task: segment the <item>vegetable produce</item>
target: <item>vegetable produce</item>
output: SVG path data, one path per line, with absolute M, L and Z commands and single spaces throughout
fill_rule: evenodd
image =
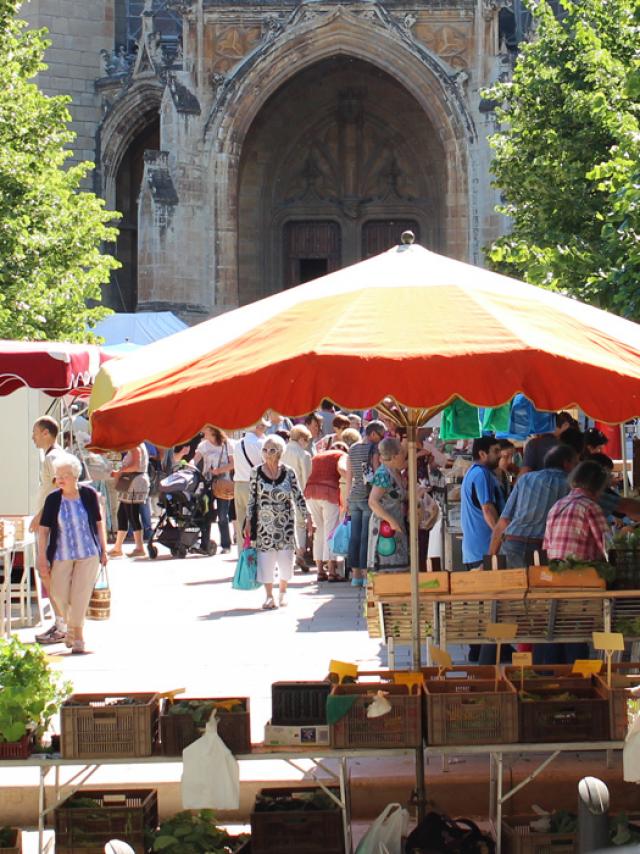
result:
M 160 827 L 153 835 L 153 851 L 168 854 L 233 854 L 245 840 L 244 836 L 232 837 L 216 825 L 213 811 L 205 809 L 197 812 L 184 811 L 163 822 Z
M 561 560 L 556 559 L 549 561 L 549 570 L 556 573 L 561 573 L 570 570 L 578 570 L 590 568 L 595 569 L 598 575 L 606 581 L 613 581 L 615 578 L 615 569 L 611 564 L 606 561 L 598 560 L 587 561 L 583 559 L 579 559 L 572 555 L 568 555 L 565 559 Z

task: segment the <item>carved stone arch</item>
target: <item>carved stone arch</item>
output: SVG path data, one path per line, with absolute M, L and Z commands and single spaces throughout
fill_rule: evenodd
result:
M 112 274 L 109 285 L 103 290 L 103 301 L 117 311 L 129 312 L 136 309 L 138 302 L 138 247 L 139 215 L 138 204 L 144 168 L 144 154 L 146 150 L 157 150 L 160 146 L 160 106 L 163 88 L 158 81 L 142 81 L 133 85 L 113 106 L 104 119 L 100 131 L 103 192 L 109 208 L 118 210 L 122 216 L 119 225 L 119 232 L 114 253 L 123 266 Z
M 218 88 L 217 97 L 205 126 L 204 147 L 210 156 L 209 178 L 215 225 L 215 257 L 216 303 L 220 307 L 239 304 L 237 211 L 240 157 L 246 136 L 263 107 L 280 88 L 304 69 L 336 56 L 354 57 L 379 69 L 401 84 L 413 97 L 435 128 L 445 153 L 446 219 L 447 229 L 443 242 L 443 252 L 468 261 L 478 248 L 471 246 L 471 225 L 475 211 L 475 202 L 472 196 L 470 170 L 471 150 L 476 142 L 475 126 L 460 91 L 450 76 L 451 70 L 426 48 L 415 41 L 376 6 L 373 15 L 356 15 L 341 7 L 327 14 L 308 12 L 307 17 L 255 49 Z
M 109 208 L 115 207 L 115 185 L 117 173 L 123 158 L 132 142 L 150 123 L 159 117 L 164 85 L 156 79 L 137 82 L 122 96 L 115 102 L 104 117 L 99 129 L 100 167 L 102 178 L 102 194 Z

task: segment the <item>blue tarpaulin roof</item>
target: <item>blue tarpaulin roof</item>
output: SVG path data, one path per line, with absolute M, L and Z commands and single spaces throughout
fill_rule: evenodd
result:
M 109 345 L 115 345 L 127 342 L 138 345 L 146 345 L 184 329 L 188 326 L 174 314 L 168 312 L 159 312 L 116 313 L 105 318 L 97 324 L 93 330 L 95 334 L 105 339 L 104 344 Z

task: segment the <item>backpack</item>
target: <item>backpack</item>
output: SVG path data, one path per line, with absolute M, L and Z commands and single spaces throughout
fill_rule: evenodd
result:
M 429 812 L 407 838 L 405 849 L 406 854 L 461 854 L 495 854 L 495 844 L 489 835 L 483 833 L 474 822 L 463 818 L 453 820 L 444 815 L 433 812 Z

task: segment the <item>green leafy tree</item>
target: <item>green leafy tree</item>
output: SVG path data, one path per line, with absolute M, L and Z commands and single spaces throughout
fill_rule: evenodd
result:
M 561 0 L 562 14 L 557 18 L 545 0 L 532 4 L 534 37 L 522 47 L 511 81 L 496 84 L 485 95 L 500 104 L 496 113 L 502 129 L 490 139 L 495 154 L 493 172 L 504 201 L 499 210 L 511 218 L 512 230 L 489 247 L 488 260 L 494 268 L 536 284 L 569 293 L 617 313 L 640 319 L 640 207 L 639 180 L 640 126 L 640 0 Z
M 86 324 L 95 323 L 109 311 L 94 304 L 101 299 L 101 286 L 109 280 L 110 271 L 120 265 L 115 259 L 101 251 L 102 244 L 114 241 L 117 233 L 109 224 L 115 217 L 94 194 L 80 191 L 80 183 L 92 166 L 89 162 L 64 168 L 76 135 L 67 127 L 71 117 L 67 109 L 68 97 L 46 97 L 31 80 L 44 66 L 42 60 L 47 43 L 43 31 L 27 30 L 25 22 L 15 18 L 20 0 L 0 0 L 0 338 L 83 341 L 87 339 Z

